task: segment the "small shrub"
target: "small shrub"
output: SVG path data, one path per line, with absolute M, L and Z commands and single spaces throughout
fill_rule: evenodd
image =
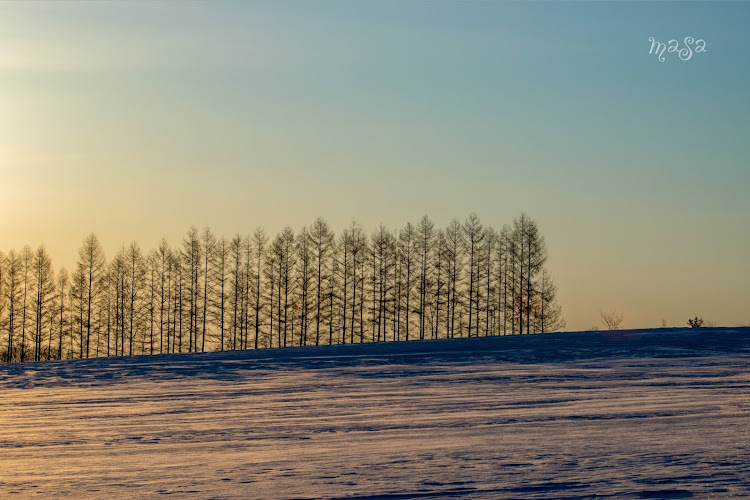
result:
M 619 312 L 615 309 L 608 311 L 601 311 L 600 314 L 602 322 L 607 330 L 610 331 L 619 330 L 621 325 L 624 320 L 624 314 Z

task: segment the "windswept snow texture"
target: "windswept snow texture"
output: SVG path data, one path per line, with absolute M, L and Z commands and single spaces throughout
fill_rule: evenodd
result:
M 295 349 L 17 364 L 0 366 L 0 497 L 155 498 L 164 495 L 189 498 L 565 498 L 618 497 L 625 498 L 750 497 L 750 328 L 572 333 Z

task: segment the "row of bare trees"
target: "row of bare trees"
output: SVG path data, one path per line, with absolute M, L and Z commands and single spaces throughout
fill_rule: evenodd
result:
M 157 248 L 146 253 L 135 243 L 122 247 L 108 262 L 95 234 L 88 235 L 79 250 L 77 263 L 72 273 L 63 268 L 55 274 L 50 257 L 43 246 L 34 251 L 28 247 L 0 256 L 0 331 L 6 334 L 0 356 L 6 362 L 89 357 L 277 347 L 537 333 L 558 330 L 564 326 L 554 284 L 545 266 L 548 251 L 536 223 L 524 213 L 499 231 L 482 225 L 475 213 L 462 223 L 456 220 L 439 230 L 427 216 L 394 232 L 382 225 L 369 235 L 355 222 L 337 236 L 321 217 L 295 234 L 288 226 L 271 240 L 261 227 L 248 236 L 216 237 L 210 229 L 191 228 L 177 248 L 162 240 Z

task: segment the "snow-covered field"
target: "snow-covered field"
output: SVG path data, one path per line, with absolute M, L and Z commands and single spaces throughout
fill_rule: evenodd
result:
M 144 498 L 165 495 L 198 498 L 576 498 L 617 496 L 627 498 L 750 497 L 750 328 L 576 333 L 275 350 L 0 365 L 0 497 Z

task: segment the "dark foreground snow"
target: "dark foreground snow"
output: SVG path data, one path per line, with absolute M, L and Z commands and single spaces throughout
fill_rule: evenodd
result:
M 510 498 L 578 498 L 615 496 L 625 498 L 750 497 L 750 328 L 635 331 L 615 333 L 575 333 L 246 352 L 88 360 L 0 366 L 0 497 L 144 498 L 165 495 L 196 498 Z

